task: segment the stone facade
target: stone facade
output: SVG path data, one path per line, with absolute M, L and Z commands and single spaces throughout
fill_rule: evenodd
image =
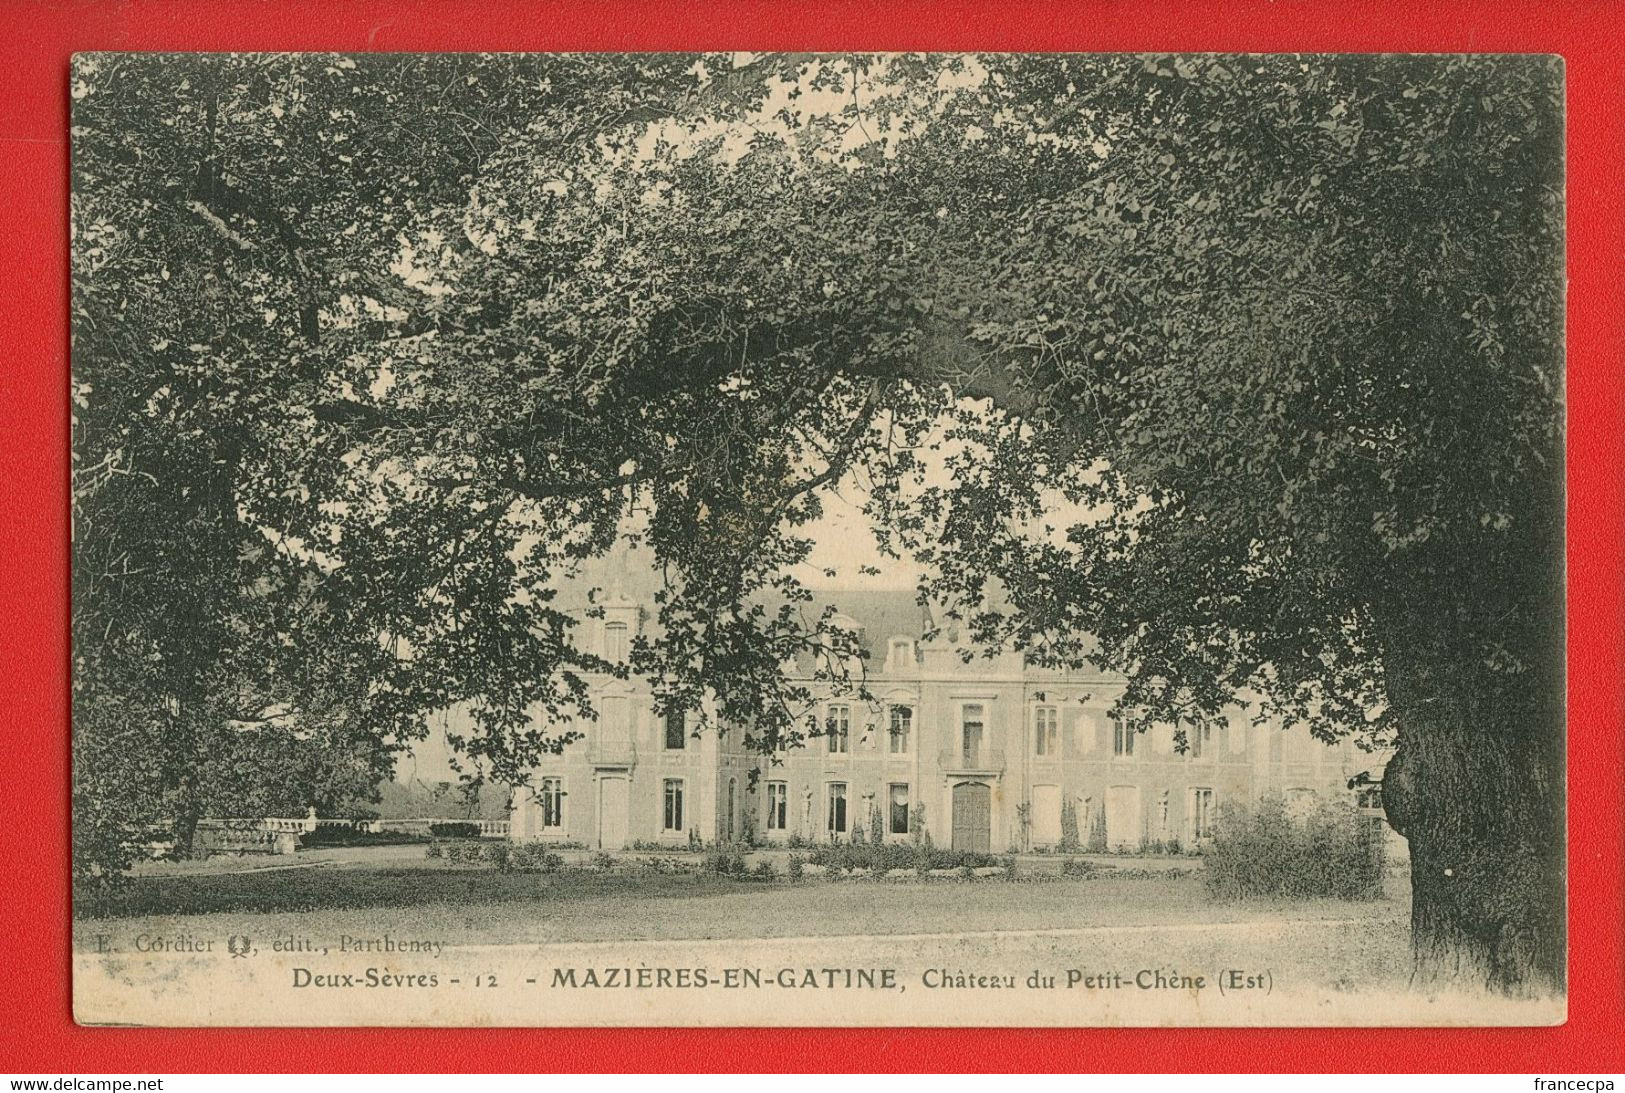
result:
M 709 842 L 850 839 L 856 826 L 869 835 L 876 812 L 886 840 L 907 841 L 921 823 L 937 846 L 998 852 L 1056 846 L 1063 838 L 1063 814 L 1070 804 L 1082 846 L 1096 849 L 1187 848 L 1209 836 L 1222 808 L 1275 792 L 1307 807 L 1316 797 L 1351 794 L 1347 779 L 1364 770 L 1379 778 L 1384 757 L 1359 750 L 1351 741 L 1328 747 L 1302 729 L 1257 723 L 1239 706 L 1221 727 L 1177 753 L 1172 725 L 1133 734 L 1107 716 L 1122 681 L 1098 672 L 1059 672 L 1028 667 L 1019 655 L 965 658 L 952 630 L 936 641 L 921 641 L 933 621 L 908 592 L 828 594 L 841 623 L 857 630 L 866 648 L 868 700 L 832 696 L 811 717 L 825 733 L 770 758 L 745 749 L 740 730 L 694 732 L 656 716 L 649 684 L 604 676 L 591 681 L 600 720 L 570 726 L 585 736 L 537 768 L 533 790 L 514 799 L 513 838 L 577 842 L 596 849 Z M 618 659 L 650 617 L 642 604 L 624 594 L 611 594 L 600 618 L 583 617 L 578 638 L 610 659 Z

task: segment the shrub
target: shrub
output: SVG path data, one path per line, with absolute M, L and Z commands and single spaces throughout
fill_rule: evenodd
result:
M 1307 817 L 1293 819 L 1280 796 L 1270 796 L 1247 808 L 1226 809 L 1214 840 L 1204 853 L 1204 886 L 1214 899 L 1241 899 L 1265 896 L 1367 900 L 1382 897 L 1384 849 L 1380 824 L 1362 815 L 1349 803 L 1326 801 Z
M 705 865 L 706 870 L 718 875 L 731 876 L 744 876 L 748 873 L 743 855 L 737 852 L 723 851 L 718 851 L 707 855 Z
M 508 869 L 521 872 L 556 872 L 564 865 L 562 856 L 553 852 L 547 844 L 536 842 L 530 842 L 511 846 L 508 861 Z
M 751 874 L 757 879 L 762 880 L 771 880 L 775 877 L 775 872 L 771 863 L 766 860 L 762 860 L 757 865 Z
M 868 818 L 870 842 L 877 845 L 884 843 L 884 819 L 881 808 L 871 801 Z
M 432 836 L 448 838 L 477 838 L 481 834 L 478 823 L 460 821 L 434 823 L 430 825 L 430 832 Z
M 1088 861 L 1069 857 L 1062 865 L 1061 871 L 1063 875 L 1081 876 L 1093 873 L 1097 868 Z
M 1070 796 L 1063 800 L 1060 820 L 1061 835 L 1058 849 L 1063 852 L 1074 853 L 1081 849 L 1077 812 L 1075 805 Z
M 785 845 L 790 849 L 807 849 L 810 845 L 809 840 L 798 833 L 793 833 L 788 838 Z
M 923 801 L 915 801 L 910 808 L 909 829 L 911 843 L 917 846 L 930 839 L 925 827 L 925 806 Z
M 1104 852 L 1107 848 L 1103 805 L 1092 810 L 1088 818 L 1089 826 L 1089 837 L 1086 845 L 1089 852 L 1098 853 Z
M 357 846 L 404 845 L 420 844 L 429 841 L 426 836 L 396 831 L 383 831 L 373 832 L 337 825 L 323 825 L 299 836 L 300 849 Z
M 788 860 L 787 867 L 787 876 L 793 880 L 800 879 L 804 876 L 804 861 L 800 854 L 791 854 Z
M 998 864 L 998 860 L 988 854 L 966 851 L 940 850 L 924 845 L 854 843 L 850 844 L 823 844 L 814 849 L 809 858 L 811 863 L 834 869 L 884 872 L 893 869 L 913 869 L 920 871 L 962 867 L 977 867 Z
M 510 868 L 511 860 L 511 846 L 505 842 L 498 842 L 484 845 L 480 848 L 480 860 L 493 864 L 501 871 L 506 871 Z
M 443 857 L 443 847 L 437 842 L 431 842 L 426 849 L 426 858 L 438 859 Z
M 605 872 L 611 871 L 615 865 L 615 859 L 610 853 L 601 850 L 594 854 L 592 860 L 594 867 L 600 871 Z

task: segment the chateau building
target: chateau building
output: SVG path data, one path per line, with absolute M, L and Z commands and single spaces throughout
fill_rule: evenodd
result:
M 693 730 L 694 718 L 657 716 L 649 683 L 604 675 L 591 680 L 598 721 L 552 726 L 584 735 L 536 770 L 531 791 L 516 794 L 511 829 L 515 840 L 572 841 L 594 848 L 718 841 L 848 840 L 860 825 L 867 837 L 877 820 L 887 840 L 906 841 L 922 826 L 938 846 L 996 852 L 1057 846 L 1071 821 L 1081 844 L 1094 849 L 1188 848 L 1210 837 L 1223 807 L 1274 793 L 1305 809 L 1325 795 L 1353 796 L 1347 780 L 1364 770 L 1379 778 L 1383 759 L 1346 742 L 1327 746 L 1303 729 L 1253 723 L 1253 715 L 1238 706 L 1222 726 L 1188 734 L 1187 751 L 1176 752 L 1174 726 L 1159 725 L 1138 733 L 1108 715 L 1123 681 L 1103 672 L 1035 669 L 1017 653 L 967 660 L 953 628 L 927 642 L 933 621 L 911 592 L 824 593 L 839 613 L 833 621 L 856 631 L 867 652 L 867 700 L 830 694 L 810 716 L 823 733 L 770 757 L 745 748 L 742 731 Z M 651 600 L 623 589 L 611 592 L 599 618 L 583 614 L 577 638 L 609 660 L 620 660 L 652 616 Z

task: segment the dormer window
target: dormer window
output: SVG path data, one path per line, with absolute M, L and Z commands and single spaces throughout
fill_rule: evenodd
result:
M 914 644 L 910 638 L 892 638 L 889 643 L 888 664 L 895 670 L 903 669 L 913 664 L 915 659 Z

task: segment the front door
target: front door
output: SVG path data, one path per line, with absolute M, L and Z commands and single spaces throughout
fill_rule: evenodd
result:
M 598 844 L 601 849 L 623 849 L 627 840 L 628 812 L 628 778 L 616 776 L 599 778 Z
M 953 788 L 953 816 L 952 849 L 987 853 L 990 848 L 990 787 L 982 783 L 961 783 Z

